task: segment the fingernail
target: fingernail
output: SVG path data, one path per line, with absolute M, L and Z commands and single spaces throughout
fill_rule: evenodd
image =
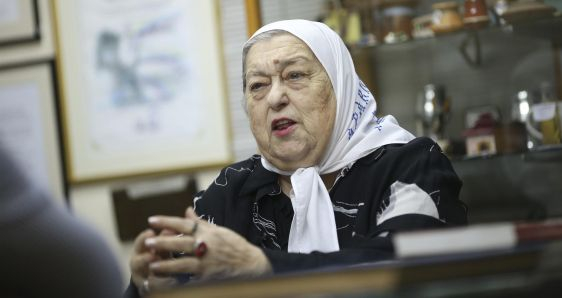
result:
M 159 263 L 151 263 L 150 262 L 149 267 L 151 270 L 158 269 L 160 267 Z
M 156 217 L 152 216 L 148 218 L 148 222 L 151 223 L 156 223 L 160 220 Z
M 152 246 L 156 244 L 156 239 L 152 238 L 149 238 L 145 239 L 145 245 L 148 246 Z

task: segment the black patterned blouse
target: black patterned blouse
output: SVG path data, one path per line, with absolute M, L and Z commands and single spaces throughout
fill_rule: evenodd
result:
M 321 267 L 378 261 L 394 257 L 391 239 L 393 232 L 409 230 L 467 224 L 467 211 L 465 206 L 458 198 L 462 183 L 454 171 L 449 160 L 442 152 L 438 145 L 428 138 L 417 138 L 406 144 L 386 145 L 354 163 L 351 167 L 342 169 L 329 192 L 334 208 L 340 251 L 329 253 L 314 252 L 305 254 L 287 252 L 288 239 L 293 213 L 290 199 L 281 192 L 277 174 L 264 169 L 258 155 L 224 168 L 206 191 L 200 192 L 194 200 L 195 210 L 203 218 L 214 224 L 230 228 L 244 237 L 250 242 L 262 248 L 272 265 L 274 272 L 312 269 Z

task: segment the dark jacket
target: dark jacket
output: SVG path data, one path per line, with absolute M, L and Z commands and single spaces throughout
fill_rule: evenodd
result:
M 83 297 L 87 298 L 112 297 L 120 297 L 122 292 L 122 278 L 116 259 L 100 235 L 70 214 L 66 209 L 57 205 L 45 192 L 28 182 L 26 178 L 2 149 L 0 143 L 0 238 L 0 297 Z

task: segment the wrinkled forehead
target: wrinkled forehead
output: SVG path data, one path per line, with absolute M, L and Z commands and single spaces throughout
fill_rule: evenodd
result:
M 266 25 L 258 30 L 249 40 L 249 41 L 265 32 L 276 30 L 284 31 L 289 33 L 301 40 L 309 48 L 328 74 L 333 86 L 336 86 L 335 82 L 337 71 L 337 52 L 339 48 L 339 36 L 332 30 L 324 24 L 320 23 L 303 20 L 285 20 Z
M 317 58 L 307 44 L 297 37 L 288 32 L 282 31 L 281 32 L 277 32 L 273 35 L 268 35 L 267 32 L 257 37 L 249 49 L 247 53 L 246 61 L 245 62 L 248 67 L 255 63 L 259 64 L 261 63 L 272 62 L 275 64 L 283 64 L 284 61 L 293 59 L 299 57 L 304 57 L 309 61 L 314 61 L 319 64 L 320 64 Z

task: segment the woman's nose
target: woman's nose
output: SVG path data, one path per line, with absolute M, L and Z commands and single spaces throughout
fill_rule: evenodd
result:
M 284 107 L 289 103 L 289 99 L 286 90 L 285 86 L 281 83 L 273 82 L 275 83 L 272 83 L 270 91 L 267 99 L 268 103 L 272 109 L 277 111 L 282 109 Z

